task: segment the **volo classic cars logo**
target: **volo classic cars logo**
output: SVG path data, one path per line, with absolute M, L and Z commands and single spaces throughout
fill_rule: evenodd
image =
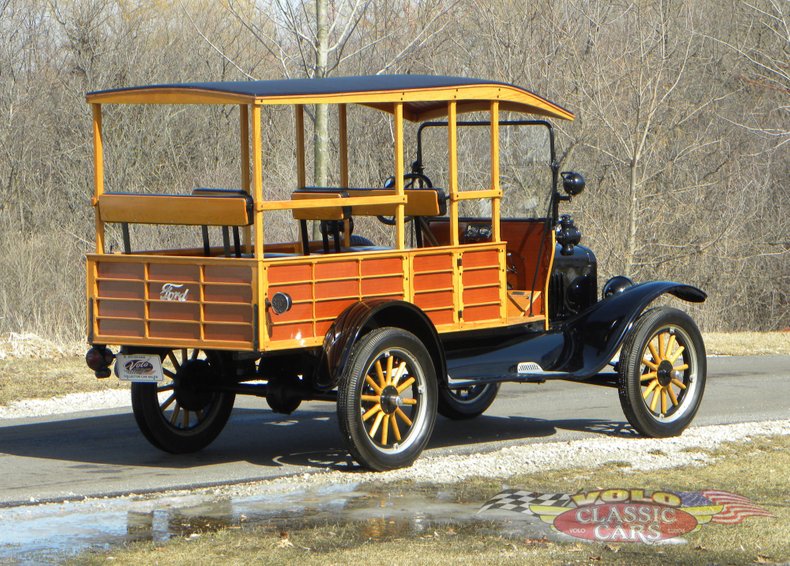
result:
M 511 489 L 501 492 L 485 503 L 479 511 L 502 510 L 537 516 L 554 530 L 576 538 L 594 541 L 655 543 L 672 539 L 697 531 L 705 523 L 736 524 L 751 516 L 772 516 L 769 512 L 757 506 L 745 497 L 730 492 L 711 490 L 696 492 L 669 492 L 619 488 L 567 494 L 541 493 Z

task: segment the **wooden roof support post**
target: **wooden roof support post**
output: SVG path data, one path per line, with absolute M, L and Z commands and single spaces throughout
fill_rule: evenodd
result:
M 263 202 L 262 173 L 262 155 L 261 132 L 261 108 L 257 105 L 252 105 L 252 171 L 253 199 L 255 204 L 254 229 L 254 251 L 256 259 L 263 259 L 264 225 L 263 211 L 260 208 Z
M 240 141 L 241 163 L 241 185 L 242 189 L 249 194 L 251 186 L 250 183 L 250 168 L 249 123 L 249 117 L 248 106 L 244 104 L 239 105 L 240 113 Z M 249 226 L 245 226 L 243 229 L 245 249 L 245 253 L 252 254 L 252 243 L 251 230 Z
M 104 224 L 100 216 L 98 206 L 98 199 L 104 192 L 104 173 L 103 150 L 102 125 L 102 113 L 100 104 L 92 104 L 94 147 L 94 200 L 96 243 L 96 253 L 104 253 L 104 245 L 105 237 Z
M 501 200 L 500 171 L 499 134 L 499 101 L 491 101 L 490 107 L 491 139 L 491 189 L 497 192 L 499 196 L 495 196 L 491 198 L 492 230 L 492 241 L 499 242 L 501 238 L 500 226 Z
M 459 246 L 459 233 L 458 214 L 459 210 L 458 201 L 458 174 L 457 151 L 457 126 L 456 122 L 457 112 L 457 103 L 454 101 L 448 101 L 448 142 L 449 164 L 449 187 L 448 187 L 450 203 L 449 213 L 450 221 L 450 244 L 453 246 Z
M 396 193 L 399 197 L 404 195 L 404 161 L 403 138 L 403 102 L 398 102 L 394 104 L 394 131 L 395 185 Z M 396 210 L 396 245 L 397 249 L 401 250 L 405 249 L 405 203 L 398 203 Z
M 349 172 L 348 149 L 347 112 L 347 104 L 339 104 L 338 109 L 339 149 L 340 181 L 340 186 L 344 188 L 349 188 Z M 351 220 L 346 218 L 343 222 L 344 226 L 343 231 L 343 244 L 346 248 L 351 246 Z

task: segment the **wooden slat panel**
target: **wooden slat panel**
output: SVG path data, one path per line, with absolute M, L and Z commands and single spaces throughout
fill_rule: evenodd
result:
M 196 265 L 180 264 L 160 264 L 154 263 L 149 266 L 148 275 L 150 280 L 155 281 L 192 282 L 200 282 L 200 266 Z
M 98 277 L 103 278 L 126 279 L 144 279 L 144 268 L 142 263 L 127 263 L 99 262 L 97 266 Z
M 252 324 L 252 308 L 248 305 L 226 305 L 206 304 L 204 307 L 204 318 L 206 322 L 238 322 Z
M 495 305 L 464 307 L 463 316 L 465 322 L 499 319 L 499 304 Z
M 195 302 L 153 302 L 149 304 L 149 317 L 152 319 L 162 319 L 182 321 L 200 321 L 200 306 Z
M 142 321 L 124 320 L 98 319 L 98 331 L 100 335 L 108 335 L 127 336 L 141 338 L 144 336 L 144 324 Z
M 252 341 L 252 327 L 248 325 L 216 325 L 206 323 L 204 330 L 205 338 L 209 340 L 238 341 Z
M 413 277 L 414 283 L 414 288 L 416 294 L 424 291 L 438 289 L 446 289 L 452 287 L 453 273 L 449 271 L 445 273 L 439 273 L 417 274 Z
M 149 322 L 149 336 L 153 338 L 161 338 L 166 339 L 170 338 L 179 339 L 183 339 L 200 340 L 200 325 L 191 323 L 183 322 L 155 321 Z
M 98 302 L 98 315 L 104 317 L 137 318 L 144 319 L 144 302 L 140 301 L 119 301 L 100 299 Z
M 123 298 L 144 299 L 144 282 L 114 281 L 97 281 L 98 295 L 101 298 Z

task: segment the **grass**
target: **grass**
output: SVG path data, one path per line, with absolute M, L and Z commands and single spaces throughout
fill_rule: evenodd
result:
M 49 358 L 12 358 L 0 359 L 0 405 L 6 405 L 22 399 L 47 398 L 72 393 L 124 388 L 129 386 L 122 384 L 114 377 L 100 380 L 95 378 L 92 371 L 86 366 L 83 356 L 71 356 Z
M 11 347 L 8 342 L 0 341 L 0 405 L 5 405 L 22 399 L 47 398 L 71 393 L 96 391 L 127 387 L 113 377 L 101 380 L 96 379 L 86 365 L 81 353 L 88 348 L 75 345 L 65 349 L 57 348 L 35 337 L 20 346 L 18 342 Z M 790 355 L 790 332 L 742 332 L 738 333 L 708 333 L 704 335 L 708 354 L 725 355 Z M 55 355 L 49 355 L 54 349 Z M 5 358 L 1 357 L 6 352 Z
M 703 467 L 687 467 L 655 471 L 627 472 L 616 466 L 588 469 L 557 470 L 508 478 L 505 485 L 538 491 L 571 493 L 581 490 L 612 487 L 678 490 L 720 489 L 743 494 L 775 515 L 771 518 L 753 517 L 736 526 L 709 524 L 685 537 L 687 544 L 656 545 L 553 542 L 544 538 L 534 539 L 496 533 L 493 524 L 464 526 L 448 524 L 417 534 L 396 520 L 380 519 L 364 522 L 315 524 L 283 532 L 278 524 L 254 525 L 236 524 L 213 532 L 193 533 L 166 543 L 134 543 L 126 548 L 80 555 L 71 562 L 78 564 L 251 564 L 431 564 L 470 563 L 491 564 L 741 564 L 785 562 L 790 559 L 790 539 L 786 536 L 790 525 L 790 437 L 761 437 L 746 443 L 726 445 L 714 452 L 715 461 Z M 450 486 L 432 486 L 433 492 L 438 488 L 451 491 L 458 502 L 480 503 L 503 489 L 503 479 L 480 479 Z M 363 490 L 380 490 L 388 494 L 411 493 L 422 487 L 405 482 L 387 486 L 362 486 Z

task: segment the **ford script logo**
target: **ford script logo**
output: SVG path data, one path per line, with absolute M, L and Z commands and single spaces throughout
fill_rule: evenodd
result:
M 160 300 L 168 301 L 186 302 L 189 290 L 184 284 L 178 285 L 171 283 L 166 283 L 162 285 L 160 293 Z
M 154 368 L 152 364 L 146 360 L 130 360 L 124 364 L 124 368 L 128 373 L 136 375 L 152 375 Z

